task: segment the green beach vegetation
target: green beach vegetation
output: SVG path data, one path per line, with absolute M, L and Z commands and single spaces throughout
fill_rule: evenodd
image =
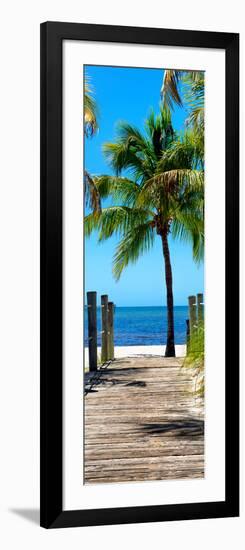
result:
M 198 325 L 194 331 L 193 330 L 190 336 L 187 348 L 187 354 L 182 367 L 188 368 L 190 367 L 195 369 L 195 382 L 194 395 L 197 396 L 203 397 L 204 393 L 204 373 L 205 343 L 205 328 L 204 321 L 201 322 L 199 321 Z

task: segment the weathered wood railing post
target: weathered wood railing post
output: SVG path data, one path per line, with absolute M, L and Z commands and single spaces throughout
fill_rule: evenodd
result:
M 204 318 L 204 308 L 203 297 L 203 293 L 198 293 L 197 296 L 197 314 L 198 324 L 203 322 Z
M 186 348 L 187 352 L 188 352 L 190 340 L 190 324 L 189 319 L 186 319 Z
M 114 360 L 114 306 L 113 302 L 108 302 L 108 359 L 113 360 Z
M 189 309 L 189 319 L 190 335 L 190 337 L 197 327 L 197 317 L 196 300 L 196 296 L 190 296 L 188 297 Z
M 90 292 L 87 292 L 87 296 L 88 318 L 88 328 L 89 350 L 89 371 L 97 371 L 97 302 L 97 294 L 94 290 Z
M 108 359 L 108 295 L 102 295 L 101 298 L 101 312 L 102 324 L 101 345 L 101 364 L 105 363 Z

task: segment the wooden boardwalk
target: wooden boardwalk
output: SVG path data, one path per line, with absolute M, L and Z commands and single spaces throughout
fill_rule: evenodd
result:
M 98 483 L 168 479 L 204 478 L 204 428 L 202 403 L 197 404 L 190 392 L 193 386 L 192 369 L 179 369 L 183 360 L 175 358 L 152 357 L 142 356 L 142 357 L 118 359 L 96 373 L 85 375 L 85 464 L 84 479 L 85 483 Z

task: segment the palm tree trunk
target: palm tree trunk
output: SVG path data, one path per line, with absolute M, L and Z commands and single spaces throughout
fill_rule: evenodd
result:
M 165 277 L 167 293 L 167 311 L 168 319 L 167 342 L 165 354 L 165 357 L 175 357 L 174 329 L 174 313 L 172 283 L 172 271 L 170 258 L 170 254 L 169 250 L 167 233 L 165 231 L 162 236 L 162 241 L 163 253 L 165 265 Z

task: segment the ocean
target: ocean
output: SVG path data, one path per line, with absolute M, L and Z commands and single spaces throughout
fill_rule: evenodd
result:
M 167 334 L 167 308 L 163 306 L 151 307 L 152 306 L 142 307 L 117 307 L 116 305 L 114 315 L 114 346 L 158 345 L 165 345 Z M 175 344 L 186 344 L 186 320 L 188 317 L 188 307 L 184 306 L 174 306 L 175 335 Z M 98 345 L 101 346 L 101 310 L 98 306 L 97 311 Z M 85 346 L 88 346 L 88 333 L 87 308 L 85 308 Z

